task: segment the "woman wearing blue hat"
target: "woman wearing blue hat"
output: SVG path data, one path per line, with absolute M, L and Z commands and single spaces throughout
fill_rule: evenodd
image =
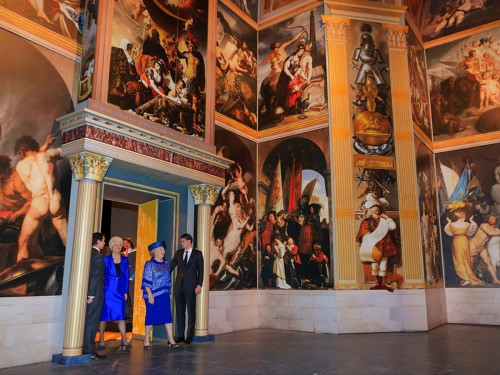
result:
M 167 330 L 168 342 L 168 347 L 179 347 L 173 338 L 172 321 L 172 317 L 170 303 L 170 290 L 171 286 L 170 271 L 170 265 L 168 261 L 164 259 L 166 245 L 166 241 L 158 241 L 149 245 L 148 249 L 152 258 L 145 263 L 141 288 L 143 291 L 143 296 L 146 306 L 144 349 L 150 350 L 150 335 L 153 325 L 164 324 Z

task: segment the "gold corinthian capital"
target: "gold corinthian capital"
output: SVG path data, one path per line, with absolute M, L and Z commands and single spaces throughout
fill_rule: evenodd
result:
M 102 182 L 103 179 L 113 159 L 111 158 L 85 151 L 75 154 L 69 155 L 68 157 L 73 174 L 75 180 L 87 179 Z
M 322 15 L 322 20 L 324 24 L 324 27 L 326 31 L 326 40 L 336 42 L 347 42 L 348 36 L 348 32 L 350 28 L 350 19 L 344 18 L 335 17 L 326 15 Z
M 388 47 L 389 48 L 407 49 L 407 40 L 408 26 L 392 24 L 383 24 L 383 27 L 387 35 Z
M 220 187 L 214 185 L 206 184 L 200 184 L 196 185 L 192 185 L 188 187 L 194 199 L 195 205 L 204 204 L 214 205 L 221 189 Z

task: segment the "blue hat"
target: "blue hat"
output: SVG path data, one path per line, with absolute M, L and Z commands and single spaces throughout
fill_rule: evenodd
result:
M 159 241 L 152 243 L 148 246 L 148 250 L 151 251 L 159 247 L 164 247 L 162 248 L 167 249 L 167 246 L 166 241 L 162 241 L 164 240 L 160 241 Z

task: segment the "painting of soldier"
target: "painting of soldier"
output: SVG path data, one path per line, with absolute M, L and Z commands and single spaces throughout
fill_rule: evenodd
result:
M 425 52 L 423 47 L 420 43 L 415 34 L 413 29 L 409 28 L 408 39 L 408 52 L 409 56 L 408 61 L 410 85 L 410 93 L 413 123 L 424 132 L 427 137 L 432 141 L 432 131 L 430 107 L 426 74 L 426 69 Z
M 352 113 L 354 133 L 353 147 L 357 154 L 368 156 L 391 156 L 394 152 L 390 94 L 390 84 L 388 70 L 388 57 L 385 45 L 385 35 L 381 24 L 374 23 L 370 24 L 357 21 L 352 23 L 348 47 L 351 52 L 350 64 L 354 68 L 350 70 L 349 77 L 351 84 Z
M 426 50 L 428 66 L 427 70 L 429 85 L 434 141 L 447 140 L 482 133 L 486 133 L 500 130 L 500 42 L 500 29 L 494 29 Z
M 263 143 L 259 151 L 259 165 L 260 169 L 258 211 L 262 213 L 259 219 L 259 247 L 262 263 L 260 285 L 265 288 L 294 289 L 326 289 L 332 286 L 333 276 L 331 272 L 332 259 L 328 196 L 325 172 L 329 169 L 328 148 L 328 129 L 322 129 L 317 131 Z
M 358 229 L 355 239 L 358 250 L 363 281 L 370 290 L 386 290 L 390 293 L 402 286 L 403 278 L 397 271 L 402 265 L 400 242 L 400 236 L 398 220 L 398 199 L 396 175 L 394 171 L 390 170 L 360 168 L 355 172 L 354 199 L 356 217 L 355 221 Z
M 495 286 L 500 285 L 500 230 L 499 226 L 500 204 L 500 161 L 498 157 L 499 148 L 497 144 L 440 153 L 436 155 L 437 184 L 438 190 L 445 282 L 447 287 Z
M 424 13 L 422 29 L 422 36 L 424 41 L 428 41 L 475 27 L 481 25 L 498 20 L 500 16 L 500 3 L 496 0 L 454 0 L 448 1 L 432 0 L 425 3 L 427 8 Z
M 0 296 L 51 295 L 61 293 L 62 278 L 68 223 L 67 217 L 71 180 L 71 173 L 68 162 L 60 156 L 61 135 L 55 119 L 74 111 L 71 97 L 73 76 L 62 77 L 55 66 L 66 72 L 74 72 L 74 62 L 59 55 L 42 51 L 43 47 L 36 45 L 5 31 L 0 31 L 0 46 L 5 54 L 0 75 L 4 89 L 0 95 L 4 107 L 0 115 Z
M 217 153 L 222 156 L 235 161 L 226 171 L 226 185 L 222 190 L 213 207 L 211 219 L 212 225 L 210 244 L 210 262 L 209 281 L 211 290 L 249 289 L 257 287 L 257 234 L 255 180 L 256 171 L 255 166 L 256 144 L 224 129 L 217 128 L 215 136 Z
M 245 125 L 253 129 L 257 129 L 257 60 L 256 56 L 257 38 L 256 31 L 226 7 L 220 4 L 217 15 L 216 60 L 216 111 L 229 118 Z
M 84 26 L 84 22 L 85 0 L 67 0 L 63 1 L 45 0 L 28 0 L 24 1 L 14 0 L 2 0 L 0 5 L 34 22 L 67 38 L 80 43 Z
M 443 287 L 442 262 L 440 241 L 439 218 L 437 202 L 437 197 L 435 191 L 436 181 L 434 171 L 435 170 L 432 152 L 415 136 L 417 178 L 419 209 L 419 214 L 422 250 L 424 255 L 424 266 L 426 285 L 429 287 Z
M 164 6 L 159 6 L 158 2 L 150 0 L 126 0 L 115 3 L 108 96 L 108 102 L 125 110 L 169 128 L 200 139 L 205 139 L 205 64 L 207 25 L 207 2 L 200 0 L 177 3 L 169 2 Z
M 259 32 L 259 75 L 258 79 L 259 99 L 258 115 L 259 121 L 259 130 L 265 130 L 276 126 L 294 123 L 307 119 L 308 123 L 317 119 L 319 123 L 327 114 L 326 93 L 326 64 L 324 39 L 320 37 L 323 33 L 320 27 L 321 9 L 317 8 L 279 23 Z

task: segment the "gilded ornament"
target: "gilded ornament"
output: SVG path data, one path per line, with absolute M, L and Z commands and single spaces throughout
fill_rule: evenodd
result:
M 75 180 L 87 179 L 94 180 L 98 182 L 102 182 L 112 160 L 112 158 L 107 157 L 87 152 L 82 152 L 68 156 L 70 164 Z
M 221 189 L 221 188 L 213 185 L 207 184 L 201 184 L 197 185 L 192 185 L 188 187 L 193 197 L 195 205 L 204 204 L 214 205 Z

